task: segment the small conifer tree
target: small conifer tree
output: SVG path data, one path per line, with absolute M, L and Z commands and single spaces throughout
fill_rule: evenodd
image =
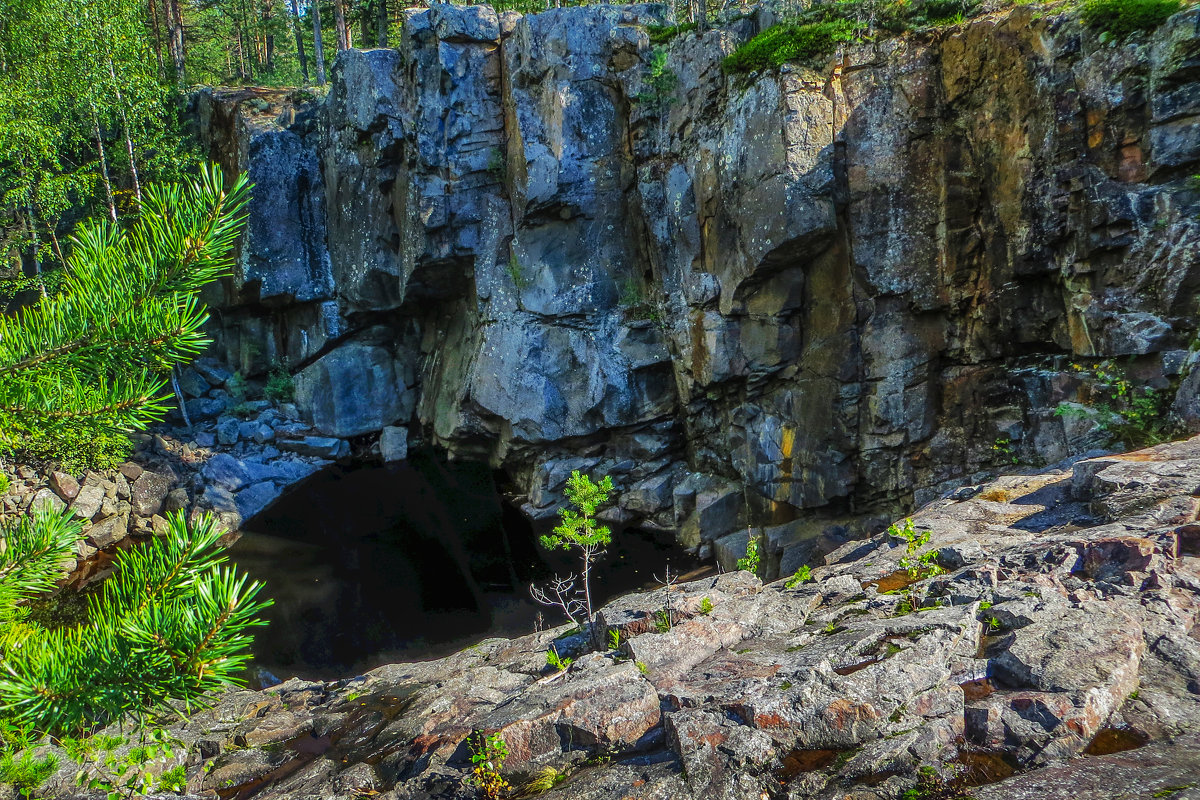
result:
M 551 533 L 540 537 L 541 545 L 549 550 L 578 550 L 581 562 L 581 590 L 574 589 L 574 575 L 564 579 L 556 577 L 548 590 L 531 587 L 533 598 L 544 605 L 560 607 L 573 623 L 590 625 L 593 619 L 593 607 L 590 588 L 591 569 L 611 540 L 610 528 L 597 523 L 595 516 L 598 508 L 608 501 L 613 488 L 611 477 L 605 476 L 598 484 L 575 469 L 568 480 L 565 492 L 568 501 L 576 510 L 569 508 L 560 509 L 561 522 Z

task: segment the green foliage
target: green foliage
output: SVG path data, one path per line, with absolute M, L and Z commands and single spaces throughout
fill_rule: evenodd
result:
M 182 794 L 186 791 L 186 767 L 182 763 L 172 768 L 162 772 L 158 778 L 156 788 L 156 792 L 168 792 Z
M 273 368 L 268 376 L 264 389 L 264 398 L 276 404 L 291 402 L 295 395 L 295 387 L 294 380 L 286 365 L 278 362 Z
M 9 490 L 11 486 L 11 480 L 7 474 L 0 470 L 0 495 L 6 494 Z
M 539 794 L 549 791 L 567 779 L 567 774 L 550 765 L 540 769 L 522 788 L 525 794 Z
M 1181 0 L 1084 0 L 1081 13 L 1082 19 L 1091 27 L 1099 29 L 1112 36 L 1124 37 L 1136 32 L 1153 30 L 1184 7 Z
M 854 24 L 847 20 L 776 25 L 759 34 L 740 46 L 722 61 L 724 71 L 731 73 L 743 73 L 776 68 L 788 62 L 812 59 L 830 55 L 839 43 L 852 41 L 856 38 Z
M 507 747 L 499 733 L 485 734 L 481 731 L 476 731 L 468 738 L 468 745 L 472 767 L 471 783 L 480 790 L 482 796 L 488 800 L 498 800 L 511 788 L 500 772 L 508 755 Z
M 559 511 L 561 522 L 551 533 L 540 538 L 543 547 L 549 550 L 578 548 L 594 552 L 612 542 L 609 528 L 596 524 L 595 515 L 600 505 L 606 504 L 613 489 L 612 477 L 606 476 L 598 483 L 592 481 L 590 477 L 575 470 L 568 479 L 565 492 L 567 500 L 576 509 L 564 508 Z
M 146 3 L 129 0 L 0 0 L 0 206 L 16 224 L 5 233 L 29 258 L 61 265 L 63 254 L 59 241 L 68 235 L 76 219 L 101 209 L 111 219 L 137 211 L 143 186 L 148 181 L 177 180 L 197 163 L 193 149 L 184 139 L 179 119 L 180 99 L 160 73 L 147 31 Z
M 590 575 L 593 564 L 611 541 L 611 533 L 608 527 L 598 524 L 595 516 L 599 507 L 608 501 L 614 485 L 609 475 L 597 482 L 575 470 L 568 479 L 565 494 L 569 504 L 575 508 L 564 508 L 559 511 L 561 522 L 548 534 L 540 537 L 541 545 L 549 550 L 578 550 L 581 563 L 582 590 L 574 590 L 574 576 L 563 579 L 556 578 L 552 583 L 553 598 L 549 596 L 547 590 L 530 587 L 536 601 L 545 605 L 559 607 L 571 621 L 577 624 L 576 617 L 582 615 L 586 623 L 592 623 L 593 613 L 590 586 Z M 594 640 L 593 646 L 600 646 Z
M 1120 442 L 1131 447 L 1149 446 L 1169 440 L 1179 433 L 1179 426 L 1171 411 L 1172 393 L 1134 384 L 1110 361 L 1106 360 L 1089 369 L 1079 364 L 1071 364 L 1072 369 L 1083 377 L 1093 398 L 1094 406 L 1091 410 L 1066 403 L 1061 403 L 1055 411 L 1056 416 L 1087 418 L 1094 412 L 1099 427 L 1109 434 L 1112 442 Z
M 659 609 L 655 614 L 655 624 L 657 633 L 667 633 L 671 630 L 672 622 L 670 613 L 665 609 Z
M 170 515 L 167 534 L 116 555 L 114 573 L 90 599 L 87 624 L 50 631 L 30 623 L 24 602 L 52 585 L 62 564 L 73 556 L 81 525 L 67 513 L 40 511 L 5 527 L 6 550 L 0 557 L 0 657 L 0 714 L 23 726 L 43 731 L 81 731 L 178 700 L 187 708 L 204 702 L 206 695 L 224 686 L 241 684 L 240 672 L 249 658 L 250 628 L 264 624 L 257 616 L 269 603 L 255 599 L 261 587 L 226 565 L 218 541 L 225 532 L 207 515 L 189 526 L 181 512 Z
M 931 531 L 917 532 L 910 517 L 902 525 L 894 523 L 888 528 L 888 534 L 905 540 L 906 544 L 905 555 L 901 558 L 899 563 L 902 569 L 906 570 L 910 578 L 915 580 L 940 574 L 943 570 L 937 563 L 937 550 L 931 550 L 924 553 L 918 552 L 930 541 Z
M 965 800 L 965 796 L 957 791 L 952 781 L 948 781 L 941 776 L 936 769 L 930 766 L 923 766 L 918 770 L 916 785 L 904 792 L 901 796 L 901 800 Z
M 557 651 L 556 647 L 552 646 L 546 653 L 546 661 L 547 665 L 558 671 L 566 670 L 574 660 L 568 657 L 561 657 Z
M 648 675 L 648 668 L 646 664 L 640 661 L 635 661 L 635 666 L 642 675 Z
M 978 0 L 926 0 L 920 11 L 921 17 L 926 24 L 937 26 L 948 24 L 959 24 L 978 6 Z
M 142 214 L 128 232 L 108 221 L 88 223 L 77 234 L 63 291 L 11 316 L 0 317 L 0 451 L 36 458 L 52 453 L 57 442 L 66 453 L 77 453 L 79 462 L 112 458 L 113 436 L 125 431 L 141 429 L 164 414 L 170 395 L 166 390 L 168 371 L 196 356 L 209 342 L 202 329 L 209 316 L 196 297 L 201 287 L 227 272 L 231 263 L 229 251 L 240 232 L 249 192 L 244 176 L 227 192 L 220 169 L 213 166 L 188 185 L 157 185 L 145 191 Z
M 997 437 L 992 445 L 992 449 L 1001 459 L 1009 462 L 1015 465 L 1019 463 L 1019 459 L 1013 448 L 1011 439 L 1008 437 Z
M 514 249 L 510 254 L 507 270 L 510 278 L 515 288 L 519 290 L 525 289 L 532 285 L 532 279 L 528 276 Z
M 697 24 L 693 22 L 681 23 L 683 24 L 661 26 L 652 24 L 645 27 L 646 31 L 651 44 L 656 45 L 662 45 L 668 43 L 677 36 L 697 29 Z
M 668 53 L 666 49 L 661 47 L 656 47 L 652 52 L 645 80 L 646 89 L 639 93 L 635 99 L 656 113 L 663 113 L 676 99 L 673 95 L 678 82 L 678 76 L 667 67 Z
M 141 727 L 138 731 L 138 742 L 121 755 L 115 750 L 123 744 L 124 740 L 108 738 L 83 751 L 78 761 L 82 766 L 76 775 L 76 785 L 94 792 L 102 792 L 108 800 L 138 797 L 157 791 L 183 791 L 186 787 L 186 768 L 182 765 L 163 771 L 157 778 L 154 771 L 162 769 L 168 761 L 175 757 L 175 748 L 182 743 L 160 728 Z
M 612 651 L 619 651 L 621 648 L 621 635 L 619 630 L 616 629 L 609 631 L 608 649 Z
M 758 537 L 751 533 L 748 541 L 746 553 L 744 557 L 738 559 L 735 566 L 739 570 L 745 570 L 757 575 L 760 564 L 760 559 L 758 543 Z
M 706 596 L 701 600 L 700 613 L 704 615 L 709 615 L 713 610 L 713 604 L 710 598 Z
M 811 580 L 812 576 L 810 565 L 802 565 L 785 583 L 785 588 L 791 589 Z
M 59 762 L 57 756 L 50 754 L 38 757 L 30 749 L 17 753 L 9 750 L 0 754 L 0 784 L 9 784 L 17 788 L 22 797 L 31 797 L 30 790 L 35 789 L 57 770 Z

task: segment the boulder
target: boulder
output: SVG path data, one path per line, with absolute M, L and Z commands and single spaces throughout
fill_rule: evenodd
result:
M 210 486 L 215 486 L 230 492 L 236 492 L 246 486 L 249 481 L 249 477 L 243 463 L 233 456 L 223 452 L 212 455 L 205 463 L 201 471 L 205 481 Z
M 380 437 L 380 453 L 385 463 L 396 462 L 406 460 L 408 453 L 408 431 L 404 427 L 386 426 L 383 430 Z
M 297 405 L 304 410 L 318 431 L 332 437 L 346 438 L 380 430 L 398 420 L 407 418 L 412 412 L 414 399 L 397 372 L 394 355 L 384 347 L 354 340 L 342 345 L 304 369 L 295 377 Z
M 177 478 L 173 473 L 166 471 L 156 471 L 144 470 L 133 482 L 131 486 L 131 501 L 135 513 L 140 516 L 146 517 L 159 513 L 162 507 L 163 501 Z
M 56 471 L 51 474 L 49 482 L 51 487 L 62 500 L 69 502 L 75 499 L 80 490 L 80 486 L 77 480 L 72 476 L 66 473 L 60 471 Z
M 99 513 L 105 496 L 103 488 L 93 483 L 82 486 L 77 496 L 70 506 L 70 510 L 80 519 L 89 521 Z

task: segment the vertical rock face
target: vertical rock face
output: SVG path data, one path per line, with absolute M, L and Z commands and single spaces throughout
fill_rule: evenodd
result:
M 502 466 L 525 496 L 529 516 L 550 515 L 571 468 L 614 474 L 628 501 L 618 518 L 677 531 L 690 546 L 712 541 L 748 524 L 791 525 L 769 536 L 775 556 L 851 518 L 907 506 L 1018 459 L 1050 463 L 1103 441 L 1093 421 L 1054 415 L 1060 402 L 1089 402 L 1090 385 L 1069 365 L 1120 357 L 1130 380 L 1173 392 L 1189 369 L 1200 277 L 1200 192 L 1188 179 L 1200 160 L 1200 12 L 1179 13 L 1153 35 L 1108 45 L 1067 17 L 1037 18 L 1021 7 L 951 27 L 850 48 L 823 72 L 799 66 L 745 77 L 722 74 L 720 60 L 766 22 L 756 17 L 670 41 L 657 61 L 644 26 L 664 22 L 658 6 L 597 6 L 499 17 L 485 7 L 434 6 L 408 12 L 398 50 L 348 51 L 339 57 L 327 99 L 256 113 L 243 93 L 199 96 L 202 133 L 221 162 L 249 170 L 257 185 L 239 275 L 226 286 L 218 340 L 228 359 L 253 372 L 285 356 L 296 373 L 303 407 L 325 433 L 349 438 L 403 425 L 414 439 Z M 1185 379 L 1176 408 L 1197 419 L 1193 379 Z

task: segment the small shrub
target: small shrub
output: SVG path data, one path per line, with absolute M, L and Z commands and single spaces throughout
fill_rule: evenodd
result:
M 931 536 L 931 531 L 917 532 L 910 517 L 904 521 L 903 525 L 893 524 L 887 529 L 890 535 L 904 539 L 906 543 L 906 555 L 900 559 L 899 566 L 907 571 L 910 578 L 919 579 L 939 574 L 943 571 L 936 563 L 937 551 L 932 550 L 919 554 L 920 549 L 928 543 Z
M 186 766 L 181 764 L 163 772 L 158 778 L 157 787 L 157 792 L 169 792 L 183 794 L 186 790 Z
M 525 794 L 539 794 L 549 791 L 567 779 L 567 774 L 550 765 L 540 769 L 522 788 Z
M 613 630 L 609 632 L 609 637 L 608 648 L 612 651 L 619 651 L 621 647 L 621 635 L 619 630 Z
M 757 574 L 760 563 L 760 557 L 758 549 L 758 542 L 757 537 L 752 534 L 749 539 L 745 556 L 737 560 L 736 565 L 736 569 L 749 571 L 754 574 Z
M 511 787 L 500 773 L 508 754 L 507 748 L 500 734 L 496 733 L 486 735 L 481 731 L 476 731 L 470 736 L 468 744 L 472 769 L 471 783 L 479 789 L 486 800 L 499 800 Z
M 786 581 L 785 588 L 792 589 L 808 581 L 812 580 L 811 568 L 807 565 L 803 565 Z
M 697 24 L 693 22 L 683 23 L 684 24 L 662 26 L 658 25 L 647 25 L 645 29 L 648 35 L 650 42 L 655 45 L 661 45 L 667 43 L 677 36 L 697 29 Z
M 1155 29 L 1183 7 L 1181 0 L 1085 0 L 1082 9 L 1082 20 L 1091 27 L 1099 29 L 1112 36 L 1123 37 L 1139 31 L 1149 31 Z
M 664 609 L 660 609 L 655 614 L 655 625 L 658 633 L 667 633 L 671 630 L 672 624 L 671 618 L 669 612 Z
M 707 597 L 702 598 L 700 609 L 701 614 L 708 615 L 713 611 L 713 604 L 710 598 L 706 596 Z
M 574 660 L 568 657 L 561 657 L 553 644 L 546 654 L 546 661 L 547 665 L 557 670 L 562 671 L 567 669 Z
M 0 495 L 6 494 L 11 487 L 11 481 L 7 474 L 0 470 Z
M 53 753 L 38 758 L 29 750 L 18 753 L 7 751 L 0 755 L 0 784 L 11 784 L 25 797 L 30 797 L 30 791 L 38 786 L 58 769 L 58 759 Z
M 295 387 L 292 375 L 284 364 L 280 363 L 273 368 L 268 377 L 264 389 L 264 398 L 276 404 L 291 402 L 295 395 Z
M 972 0 L 926 0 L 920 12 L 927 24 L 936 26 L 961 23 L 974 9 L 977 3 Z
M 788 62 L 812 59 L 827 56 L 833 53 L 839 43 L 853 41 L 855 26 L 849 20 L 839 19 L 821 22 L 776 25 L 750 39 L 723 60 L 722 67 L 727 73 L 743 73 L 776 68 Z

